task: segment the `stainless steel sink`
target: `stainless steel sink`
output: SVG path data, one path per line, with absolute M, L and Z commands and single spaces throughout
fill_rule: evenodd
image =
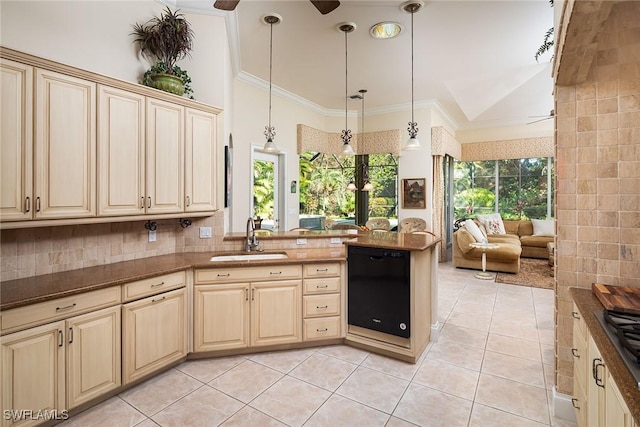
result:
M 263 260 L 285 259 L 288 258 L 288 255 L 284 253 L 246 253 L 248 254 L 228 255 L 214 256 L 209 260 L 213 262 L 236 261 Z

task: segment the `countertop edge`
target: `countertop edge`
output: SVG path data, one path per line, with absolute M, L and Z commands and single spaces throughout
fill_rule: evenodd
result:
M 640 421 L 640 390 L 634 380 L 616 349 L 607 335 L 602 326 L 595 316 L 595 312 L 604 310 L 604 308 L 591 289 L 571 287 L 570 293 L 584 318 L 585 322 L 594 341 L 603 358 L 608 369 L 625 401 L 632 415 L 636 422 Z

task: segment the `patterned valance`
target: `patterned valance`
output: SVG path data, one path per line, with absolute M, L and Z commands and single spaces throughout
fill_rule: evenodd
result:
M 330 133 L 301 124 L 297 125 L 297 153 L 309 152 L 307 151 L 340 155 L 343 143 L 339 133 Z M 361 134 L 357 134 L 352 137 L 351 144 L 356 154 L 366 154 L 387 153 L 400 154 L 401 130 L 386 130 Z
M 431 132 L 431 154 L 434 156 L 443 156 L 447 154 L 456 159 L 461 159 L 462 155 L 462 149 L 460 144 L 451 133 L 441 126 L 432 127 Z
M 554 144 L 553 137 L 541 137 L 507 140 L 466 143 L 462 144 L 462 155 L 461 160 L 466 161 L 493 160 L 499 160 L 542 157 L 554 157 Z

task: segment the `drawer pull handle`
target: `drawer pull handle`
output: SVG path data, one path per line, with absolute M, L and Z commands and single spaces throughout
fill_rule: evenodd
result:
M 326 284 L 322 285 L 317 285 L 316 288 L 319 289 L 324 289 L 328 288 L 328 285 Z
M 71 309 L 75 307 L 76 305 L 76 303 L 74 303 L 67 306 L 61 307 L 56 307 L 56 311 L 61 311 Z
M 316 272 L 328 272 L 328 268 L 324 268 L 326 269 L 316 269 Z
M 249 299 L 249 289 L 247 288 L 245 288 L 245 301 L 248 301 Z
M 217 274 L 217 277 L 228 277 L 231 275 L 228 273 L 226 274 Z
M 145 203 L 144 204 L 145 199 L 144 196 L 141 196 L 141 202 L 140 209 L 144 209 L 145 205 L 144 207 Z
M 41 201 L 39 196 L 37 197 L 36 198 L 36 212 L 40 212 L 41 208 Z
M 282 273 L 282 271 L 277 271 L 279 272 L 270 272 L 270 275 L 281 275 Z
M 71 327 L 69 327 L 69 331 L 68 336 L 69 334 L 68 341 L 70 345 L 73 341 L 73 328 Z
M 167 298 L 164 296 L 162 297 L 157 299 L 153 299 L 152 302 L 153 303 L 159 302 L 164 300 Z
M 574 311 L 571 314 L 573 318 L 579 320 L 580 318 L 579 313 Z
M 63 332 L 62 330 L 58 330 L 58 345 L 59 347 L 63 347 L 64 343 Z
M 190 200 L 190 196 L 186 196 L 186 204 L 188 208 L 191 204 Z
M 328 328 L 323 328 L 321 329 L 316 329 L 316 332 L 320 332 L 319 333 L 323 332 L 327 332 L 328 330 Z
M 26 204 L 25 209 L 25 213 L 26 213 L 30 212 L 31 208 L 31 202 L 30 197 L 26 197 L 26 201 L 25 199 Z
M 578 403 L 578 399 L 574 398 L 571 399 L 572 405 L 574 408 L 579 410 L 580 408 L 580 406 L 578 406 L 577 401 Z
M 578 353 L 578 350 L 576 348 L 572 348 L 571 350 L 573 357 L 578 358 L 579 360 L 580 356 Z
M 328 305 L 323 305 L 325 306 L 316 306 L 316 309 L 320 310 L 321 309 L 327 309 L 328 307 Z
M 148 197 L 148 201 L 147 208 L 150 209 L 151 207 L 151 197 Z
M 156 284 L 152 284 L 151 287 L 152 288 L 160 287 L 164 285 L 166 283 L 163 281 L 161 282 Z

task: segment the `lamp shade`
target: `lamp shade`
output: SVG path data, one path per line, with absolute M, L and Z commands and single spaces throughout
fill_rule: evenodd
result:
M 341 155 L 355 155 L 355 153 L 352 147 L 349 143 L 344 143 L 342 147 Z
M 357 188 L 352 180 L 347 186 L 346 189 L 350 191 L 356 191 L 357 189 Z
M 270 139 L 268 139 L 263 148 L 263 151 L 272 153 L 276 153 L 280 152 L 275 143 Z
M 374 187 L 373 186 L 370 182 L 366 182 L 362 189 L 362 191 L 373 191 Z
M 419 141 L 415 136 L 411 136 L 408 140 L 403 149 L 406 150 L 417 150 L 421 148 L 421 146 Z

